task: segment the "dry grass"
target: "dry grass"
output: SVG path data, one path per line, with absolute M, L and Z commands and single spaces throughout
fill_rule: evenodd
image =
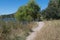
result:
M 27 35 L 29 35 L 29 32 L 31 32 L 31 28 L 32 28 L 37 25 L 36 24 L 35 22 L 31 22 L 26 24 L 23 24 L 19 22 L 7 21 L 9 22 L 1 21 L 0 22 L 0 40 L 25 40 Z
M 45 23 L 44 27 L 41 27 L 43 28 L 39 31 L 37 33 L 36 38 L 35 36 L 34 40 L 60 40 L 60 20 L 55 20 L 53 21 L 45 21 Z

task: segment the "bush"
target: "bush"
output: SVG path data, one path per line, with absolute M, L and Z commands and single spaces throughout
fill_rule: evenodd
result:
M 15 15 L 15 18 L 20 21 L 33 21 L 40 18 L 37 17 L 40 17 L 39 11 L 40 11 L 40 7 L 34 2 L 36 1 L 31 1 L 33 0 L 29 1 L 27 5 L 23 6 L 21 6 L 18 10 Z M 38 14 L 39 16 L 37 16 Z

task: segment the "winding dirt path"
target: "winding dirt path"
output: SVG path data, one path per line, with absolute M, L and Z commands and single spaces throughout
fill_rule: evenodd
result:
M 26 39 L 27 40 L 34 40 L 36 36 L 38 31 L 40 31 L 40 29 L 44 26 L 44 22 L 36 22 L 38 23 L 38 27 L 34 28 L 33 31 L 35 31 L 31 33 Z

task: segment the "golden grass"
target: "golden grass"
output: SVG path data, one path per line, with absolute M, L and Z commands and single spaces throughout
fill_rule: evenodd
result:
M 42 29 L 38 32 L 37 33 L 36 38 L 35 36 L 34 40 L 60 40 L 60 20 L 56 20 L 52 21 L 47 21 L 43 22 L 45 23 L 44 27 L 42 27 Z
M 26 24 L 23 24 L 19 22 L 15 22 L 11 21 L 8 22 L 0 21 L 0 40 L 25 40 L 27 35 L 29 35 L 30 30 L 31 32 L 31 28 L 32 28 L 37 24 L 35 22 L 31 22 Z

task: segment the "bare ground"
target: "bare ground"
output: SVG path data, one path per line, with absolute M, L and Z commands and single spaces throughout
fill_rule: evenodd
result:
M 35 31 L 31 33 L 26 39 L 27 40 L 34 40 L 37 35 L 37 32 L 41 30 L 40 29 L 44 26 L 44 22 L 37 22 L 38 24 L 39 25 L 35 28 L 31 30 Z

